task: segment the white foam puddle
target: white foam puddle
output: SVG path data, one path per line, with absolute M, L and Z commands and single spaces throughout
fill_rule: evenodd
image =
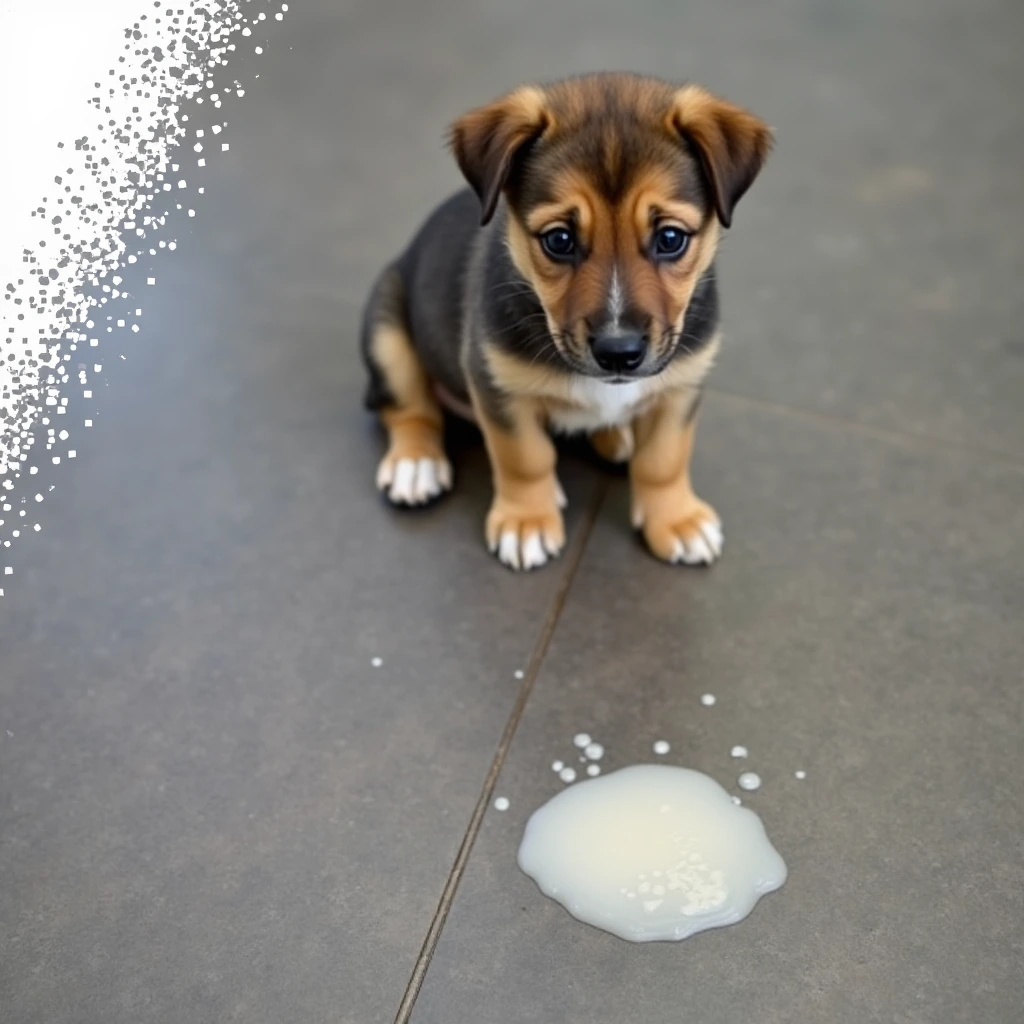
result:
M 779 888 L 787 878 L 786 864 L 770 842 L 758 815 L 738 805 L 715 780 L 697 771 L 665 765 L 636 765 L 584 781 L 557 794 L 530 817 L 519 849 L 518 864 L 545 894 L 559 902 L 576 918 L 631 942 L 678 941 L 705 930 L 735 923 L 748 916 L 761 896 Z

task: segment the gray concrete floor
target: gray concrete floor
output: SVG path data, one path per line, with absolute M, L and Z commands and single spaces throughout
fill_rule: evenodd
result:
M 254 88 L 229 114 L 231 152 L 208 174 L 207 203 L 163 260 L 136 353 L 111 374 L 90 446 L 64 474 L 44 539 L 25 550 L 0 623 L 0 1015 L 5 1024 L 372 1022 L 502 1022 L 1019 1022 L 1024 999 L 1021 757 L 1024 644 L 1024 225 L 1019 180 L 1024 161 L 1024 10 L 1014 0 L 668 2 L 312 0 L 295 3 L 262 60 Z M 458 178 L 440 142 L 449 118 L 519 81 L 605 66 L 695 78 L 756 109 L 778 128 L 778 153 L 739 211 L 721 263 L 728 339 L 702 423 L 695 480 L 726 520 L 727 554 L 711 572 L 667 569 L 649 560 L 627 529 L 625 484 L 568 453 L 571 552 L 553 568 L 522 578 L 505 572 L 483 552 L 479 530 L 489 491 L 486 462 L 472 436 L 457 440 L 458 492 L 421 516 L 387 513 L 370 486 L 381 441 L 359 407 L 358 307 L 375 271 Z M 747 744 L 766 783 L 750 800 L 790 867 L 790 881 L 740 925 L 674 945 L 634 947 L 575 922 L 516 870 L 515 852 L 526 816 L 560 786 L 548 767 L 581 728 L 601 737 L 610 768 L 646 758 L 653 738 L 670 738 L 675 761 L 733 783 L 732 744 Z M 487 809 L 497 791 L 512 801 L 505 815 Z

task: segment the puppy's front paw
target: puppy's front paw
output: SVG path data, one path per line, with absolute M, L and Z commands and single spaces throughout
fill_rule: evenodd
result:
M 714 508 L 697 498 L 687 486 L 647 487 L 634 489 L 632 518 L 634 527 L 642 530 L 646 542 L 651 552 L 658 558 L 669 563 L 690 565 L 711 564 L 721 555 L 724 539 L 720 520 Z
M 565 542 L 564 526 L 560 508 L 565 499 L 556 482 L 553 494 L 548 501 L 531 503 L 513 502 L 499 496 L 495 500 L 486 520 L 486 536 L 488 547 L 504 565 L 515 570 L 528 570 L 542 566 L 561 552 Z
M 424 505 L 452 488 L 452 470 L 450 464 L 441 452 L 407 452 L 392 450 L 384 457 L 378 468 L 376 480 L 377 487 L 392 504 L 403 506 Z

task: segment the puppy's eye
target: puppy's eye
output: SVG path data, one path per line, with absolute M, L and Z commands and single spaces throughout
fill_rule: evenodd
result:
M 541 245 L 548 256 L 557 261 L 564 261 L 573 257 L 576 250 L 576 242 L 572 231 L 564 227 L 557 227 L 544 232 L 540 237 Z
M 689 241 L 689 236 L 681 228 L 669 225 L 665 225 L 656 230 L 653 241 L 654 255 L 662 259 L 670 260 L 678 258 L 686 251 Z

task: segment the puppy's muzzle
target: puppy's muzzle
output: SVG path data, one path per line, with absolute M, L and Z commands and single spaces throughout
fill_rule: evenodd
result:
M 602 371 L 618 375 L 631 373 L 639 368 L 643 363 L 648 349 L 648 336 L 640 333 L 599 332 L 588 337 L 590 348 L 595 361 Z

